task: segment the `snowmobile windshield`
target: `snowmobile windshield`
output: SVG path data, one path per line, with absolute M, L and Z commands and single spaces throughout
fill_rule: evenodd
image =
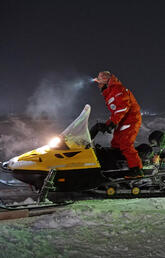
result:
M 61 135 L 65 138 L 65 141 L 69 148 L 79 148 L 83 146 L 85 147 L 90 144 L 91 144 L 91 139 L 90 134 L 88 128 L 88 121 L 91 110 L 91 109 L 90 105 L 86 105 L 81 113 L 76 120 L 75 120 L 63 131 Z

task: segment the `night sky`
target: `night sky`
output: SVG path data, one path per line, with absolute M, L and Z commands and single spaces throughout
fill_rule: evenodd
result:
M 133 1 L 135 0 L 91 1 L 33 0 L 0 0 L 0 87 L 1 91 L 0 98 L 0 114 L 12 112 L 20 113 L 24 112 L 29 104 L 29 99 L 33 96 L 44 80 L 48 80 L 55 89 L 61 90 L 61 94 L 58 94 L 59 101 L 64 102 L 63 93 L 67 92 L 73 80 L 78 78 L 82 79 L 95 76 L 101 70 L 109 70 L 116 74 L 126 87 L 132 90 L 143 110 L 152 112 L 161 113 L 165 113 L 165 96 L 164 83 L 165 67 L 164 63 L 165 51 L 165 1 L 157 0 L 145 0 Z M 79 111 L 87 103 L 91 104 L 95 113 L 105 110 L 104 103 L 99 91 L 96 86 L 86 82 L 84 87 L 80 89 L 75 97 L 74 105 Z M 64 80 L 65 82 L 61 88 L 57 83 Z M 71 90 L 66 98 L 70 98 Z M 66 111 L 66 106 L 64 103 L 64 108 Z

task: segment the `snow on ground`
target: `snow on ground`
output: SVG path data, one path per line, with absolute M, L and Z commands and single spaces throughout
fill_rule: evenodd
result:
M 135 257 L 139 258 L 148 257 L 165 257 L 164 245 L 165 227 L 165 199 L 161 198 L 150 198 L 152 199 L 110 200 L 89 200 L 76 202 L 71 205 L 58 208 L 56 212 L 50 215 L 43 215 L 43 216 L 11 221 L 0 222 L 1 229 L 0 234 L 0 249 L 1 257 L 42 257 L 57 258 L 69 257 L 74 258 L 81 257 L 90 258 L 111 257 L 115 258 L 126 257 Z

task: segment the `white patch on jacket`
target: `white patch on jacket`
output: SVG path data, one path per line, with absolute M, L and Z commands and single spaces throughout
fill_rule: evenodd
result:
M 130 125 L 123 125 L 120 129 L 120 131 L 122 131 L 130 127 L 132 125 L 128 124 Z
M 115 111 L 115 115 L 117 113 L 123 112 L 127 110 L 127 106 L 126 108 L 119 110 Z
M 112 97 L 108 100 L 108 104 L 111 104 L 115 99 L 116 98 Z

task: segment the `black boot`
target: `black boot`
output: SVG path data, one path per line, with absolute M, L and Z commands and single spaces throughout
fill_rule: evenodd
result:
M 134 178 L 132 179 L 136 178 L 139 178 L 144 176 L 143 170 L 138 167 L 132 167 L 131 169 L 130 167 L 129 175 L 124 177 L 127 178 Z

